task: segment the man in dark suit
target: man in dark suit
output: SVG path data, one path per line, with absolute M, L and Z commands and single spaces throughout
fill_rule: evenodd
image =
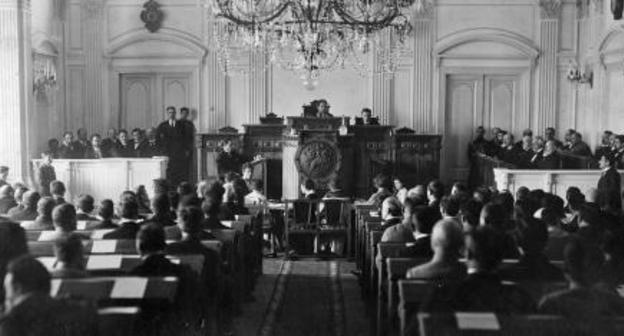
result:
M 132 139 L 130 142 L 132 156 L 137 158 L 146 157 L 147 151 L 147 143 L 143 136 L 143 132 L 140 128 L 136 128 L 132 130 Z
M 100 205 L 97 213 L 98 217 L 96 221 L 89 222 L 89 229 L 97 230 L 114 229 L 118 228 L 118 226 L 112 222 L 114 214 L 114 204 L 112 200 L 108 199 L 105 199 L 100 202 Z
M 544 149 L 540 156 L 535 160 L 534 165 L 537 169 L 551 170 L 560 168 L 560 160 L 559 156 L 556 151 L 556 145 L 553 140 L 550 140 L 545 143 Z
M 91 305 L 83 304 L 71 304 L 67 301 L 57 300 L 50 297 L 51 280 L 50 275 L 44 266 L 33 257 L 24 255 L 10 262 L 7 269 L 7 273 L 4 283 L 6 294 L 5 314 L 0 319 L 0 335 L 9 336 L 31 335 L 35 336 L 44 335 L 56 336 L 65 335 L 97 335 L 97 314 Z
M 79 196 L 77 203 L 77 210 L 76 219 L 79 221 L 92 221 L 96 219 L 90 215 L 94 208 L 94 204 L 95 200 L 92 196 L 87 194 L 84 194 Z
M 40 198 L 40 194 L 35 191 L 27 191 L 23 196 L 23 203 L 24 207 L 14 212 L 10 210 L 9 216 L 11 220 L 18 221 L 31 221 L 36 219 L 37 215 L 37 204 Z
M 78 144 L 74 141 L 72 132 L 65 132 L 63 136 L 63 140 L 58 150 L 58 154 L 60 158 L 65 159 L 75 159 L 82 158 L 81 152 Z
M 121 204 L 121 219 L 119 222 L 119 228 L 112 231 L 103 235 L 103 239 L 135 239 L 140 227 L 138 223 L 138 205 L 135 199 L 130 198 L 126 198 Z
M 614 141 L 615 138 L 613 132 L 608 130 L 605 130 L 602 135 L 601 138 L 601 142 L 596 148 L 595 153 L 595 157 L 599 160 L 601 156 L 607 153 L 612 153 L 615 148 Z
M 194 145 L 196 130 L 194 123 L 190 119 L 189 115 L 190 111 L 188 107 L 182 107 L 180 110 L 180 117 L 179 122 L 183 125 L 182 129 L 184 150 L 184 165 L 187 167 L 185 171 L 185 175 L 183 181 L 191 181 L 189 179 L 191 171 L 193 156 Z
M 570 135 L 570 148 L 564 151 L 570 154 L 581 156 L 590 156 L 592 155 L 590 147 L 582 140 L 582 136 L 579 132 L 575 132 Z
M 361 117 L 356 117 L 355 120 L 355 124 L 358 125 L 379 125 L 379 122 L 377 117 L 372 117 L 372 110 L 369 108 L 363 108 L 361 111 Z
M 148 305 L 142 307 L 146 316 L 152 318 L 156 315 L 165 315 L 169 317 L 161 334 L 185 334 L 186 328 L 193 328 L 201 316 L 202 311 L 196 308 L 202 306 L 203 293 L 197 277 L 187 266 L 174 264 L 166 257 L 164 252 L 166 248 L 165 235 L 163 228 L 159 224 L 152 223 L 144 226 L 139 230 L 136 236 L 136 244 L 138 252 L 142 257 L 143 262 L 130 271 L 130 275 L 143 276 L 174 276 L 178 278 L 179 284 L 173 308 L 164 312 L 160 305 Z M 153 334 L 154 331 L 146 334 Z
M 156 129 L 153 127 L 149 127 L 151 128 L 146 129 L 145 133 L 146 141 L 146 146 L 144 156 L 149 158 L 162 155 L 162 153 L 157 141 L 156 135 Z
M 86 129 L 84 128 L 80 128 L 77 132 L 77 138 L 76 143 L 78 151 L 77 154 L 78 158 L 83 158 L 87 150 L 91 145 L 88 138 L 88 134 Z
M 118 138 L 115 144 L 113 151 L 113 156 L 116 157 L 125 157 L 123 158 L 133 157 L 132 148 L 131 144 L 128 138 L 127 130 L 123 129 L 118 132 Z
M 218 155 L 216 160 L 217 164 L 217 169 L 220 177 L 225 177 L 225 175 L 231 172 L 235 173 L 240 174 L 242 165 L 244 160 L 234 147 L 231 140 L 225 140 L 222 146 L 222 151 Z
M 600 169 L 602 169 L 602 173 L 597 185 L 597 187 L 599 198 L 599 205 L 603 208 L 608 207 L 612 210 L 620 210 L 622 207 L 622 203 L 620 191 L 621 189 L 621 180 L 620 175 L 616 169 L 615 164 L 615 159 L 613 155 L 608 154 L 601 157 L 599 163 Z
M 91 146 L 86 147 L 84 158 L 87 159 L 101 159 L 105 157 L 109 157 L 109 154 L 101 145 L 102 140 L 100 135 L 96 133 L 91 136 Z
M 107 132 L 107 137 L 103 139 L 102 138 L 101 147 L 106 156 L 109 157 L 113 156 L 116 143 L 117 139 L 117 130 L 113 128 L 110 128 Z
M 183 181 L 187 176 L 185 172 L 187 169 L 184 159 L 185 150 L 184 127 L 183 123 L 176 120 L 176 108 L 169 106 L 166 110 L 168 119 L 159 124 L 157 128 L 157 142 L 162 150 L 164 155 L 168 156 L 169 160 L 167 170 L 167 179 L 174 185 L 176 185 Z
M 42 162 L 37 171 L 37 176 L 36 178 L 41 196 L 50 196 L 50 185 L 52 181 L 56 180 L 56 175 L 54 167 L 52 165 L 52 153 L 45 151 L 47 152 L 42 153 Z
M 545 134 L 544 139 L 546 141 L 553 141 L 556 149 L 559 149 L 563 147 L 563 143 L 557 139 L 556 138 L 556 132 L 555 128 L 551 127 L 547 127 L 545 130 Z
M 58 180 L 55 180 L 50 183 L 50 190 L 52 198 L 56 201 L 56 205 L 60 205 L 66 203 L 64 196 L 66 192 L 66 188 L 63 182 Z

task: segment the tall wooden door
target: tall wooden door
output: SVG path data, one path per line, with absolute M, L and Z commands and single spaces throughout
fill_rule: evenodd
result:
M 442 162 L 442 177 L 448 184 L 458 180 L 466 182 L 469 172 L 469 164 L 467 151 L 469 143 L 473 137 L 476 127 L 483 126 L 488 130 L 494 127 L 510 130 L 514 128 L 513 124 L 519 98 L 518 85 L 520 76 L 510 75 L 471 74 L 467 75 L 448 75 L 446 82 L 445 111 L 445 117 L 444 121 L 445 129 Z
M 121 128 L 131 129 L 136 127 L 145 128 L 155 126 L 160 122 L 166 119 L 166 106 L 174 106 L 179 111 L 180 108 L 185 106 L 191 108 L 190 104 L 191 94 L 190 81 L 191 73 L 137 73 L 135 74 L 122 74 L 120 79 L 121 99 L 120 105 L 119 126 Z

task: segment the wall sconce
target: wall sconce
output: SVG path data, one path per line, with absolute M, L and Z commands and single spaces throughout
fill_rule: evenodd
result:
M 571 60 L 567 72 L 567 77 L 569 81 L 574 82 L 578 84 L 589 84 L 591 89 L 593 87 L 593 73 L 591 70 L 583 69 L 581 70 L 577 63 Z

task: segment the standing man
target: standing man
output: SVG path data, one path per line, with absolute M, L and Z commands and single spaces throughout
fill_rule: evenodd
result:
M 184 144 L 184 165 L 187 167 L 184 171 L 185 175 L 183 181 L 190 181 L 191 174 L 193 165 L 193 157 L 194 141 L 196 130 L 194 123 L 189 119 L 189 114 L 190 110 L 186 107 L 182 107 L 180 110 L 180 121 L 183 127 L 183 138 Z
M 39 185 L 39 191 L 42 197 L 51 196 L 50 187 L 51 182 L 56 180 L 56 175 L 54 167 L 52 165 L 52 153 L 48 152 L 44 152 L 42 155 L 42 163 L 39 167 L 37 173 L 37 181 Z
M 599 205 L 603 208 L 610 208 L 610 210 L 620 210 L 622 207 L 620 190 L 621 192 L 621 179 L 619 174 L 615 167 L 615 159 L 612 154 L 603 154 L 600 159 L 599 164 L 600 169 L 602 169 L 602 173 L 597 185 L 597 187 L 599 198 Z
M 163 121 L 157 128 L 157 142 L 164 155 L 168 156 L 169 160 L 167 171 L 167 178 L 171 185 L 177 185 L 185 179 L 186 175 L 184 172 L 189 167 L 186 167 L 184 152 L 184 128 L 183 123 L 176 120 L 176 109 L 171 106 L 166 108 L 167 116 L 167 120 Z

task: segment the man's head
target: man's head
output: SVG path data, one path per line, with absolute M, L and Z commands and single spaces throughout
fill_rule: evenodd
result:
M 62 263 L 65 268 L 84 270 L 85 266 L 85 262 L 83 246 L 81 239 L 77 234 L 71 234 L 67 236 L 59 238 L 54 242 L 54 253 L 57 262 Z
M 136 144 L 142 141 L 142 130 L 139 128 L 134 128 L 132 131 L 132 137 Z
M 611 141 L 613 134 L 613 132 L 608 130 L 605 130 L 602 135 L 601 138 L 601 144 L 605 146 L 607 146 L 611 145 Z
M 53 180 L 55 181 L 50 182 L 50 192 L 53 196 L 58 197 L 63 197 L 66 191 L 66 189 L 64 183 L 58 180 Z
M 78 139 L 81 141 L 87 141 L 88 137 L 87 134 L 88 136 L 87 130 L 84 128 L 79 128 L 77 132 Z
M 485 128 L 482 126 L 478 126 L 475 131 L 475 136 L 478 138 L 483 138 L 485 134 Z
M 480 226 L 485 226 L 494 228 L 499 230 L 503 228 L 507 217 L 503 206 L 499 204 L 491 203 L 487 203 L 482 209 L 480 216 Z
M 139 254 L 143 256 L 163 252 L 166 247 L 165 236 L 165 232 L 161 225 L 154 223 L 143 225 L 137 234 L 136 239 L 136 247 Z
M 128 134 L 126 130 L 124 129 L 120 130 L 119 129 L 118 136 L 118 141 L 125 145 L 128 140 Z
M 249 164 L 247 163 L 242 166 L 242 177 L 244 180 L 248 180 L 252 178 L 253 170 L 252 166 Z
M 582 137 L 580 133 L 576 132 L 575 132 L 570 135 L 570 141 L 572 144 L 576 144 L 581 142 L 582 141 Z
M 77 204 L 77 208 L 81 210 L 83 212 L 89 214 L 94 210 L 94 203 L 95 201 L 93 197 L 89 195 L 85 194 L 79 196 Z
M 389 190 L 392 186 L 390 178 L 386 175 L 384 174 L 377 174 L 373 179 L 373 185 L 378 189 L 384 188 Z
M 29 189 L 24 186 L 19 186 L 21 187 L 16 187 L 14 194 L 15 201 L 19 204 L 22 204 L 23 200 L 23 196 L 28 190 Z
M 444 184 L 440 181 L 438 180 L 434 180 L 429 183 L 427 189 L 427 196 L 429 201 L 439 200 L 443 197 L 445 192 L 445 188 Z
M 616 161 L 615 157 L 611 154 L 607 153 L 602 155 L 599 161 L 599 165 L 600 169 L 607 169 L 615 166 Z
M 189 115 L 189 108 L 187 107 L 182 107 L 180 110 L 180 119 L 183 120 L 187 120 Z
M 329 112 L 329 109 L 330 107 L 328 103 L 325 99 L 321 99 L 317 101 L 317 112 L 320 113 L 325 113 Z
M 517 237 L 518 246 L 520 247 L 524 255 L 533 256 L 538 256 L 542 254 L 548 239 L 548 233 L 546 224 L 543 221 L 532 218 L 528 218 L 520 221 Z
M 170 210 L 170 203 L 168 195 L 165 193 L 163 194 L 158 194 L 154 197 L 152 198 L 151 203 L 151 208 L 152 212 L 156 215 L 163 215 L 167 214 Z
M 150 127 L 146 129 L 145 134 L 147 139 L 150 140 L 155 140 L 156 138 L 156 130 L 154 127 Z
M 504 252 L 504 243 L 503 234 L 493 228 L 481 226 L 468 233 L 465 238 L 466 254 L 470 267 L 483 272 L 489 272 L 494 271 L 497 269 L 503 258 Z
M 100 135 L 96 133 L 91 136 L 91 143 L 92 147 L 97 148 L 99 148 L 101 143 L 101 137 Z
M 532 143 L 532 148 L 534 152 L 537 152 L 543 149 L 545 144 L 545 141 L 543 137 L 539 136 L 538 136 L 536 137 L 535 137 Z
M 593 244 L 589 244 L 577 239 L 573 239 L 568 242 L 564 249 L 564 272 L 567 280 L 582 286 L 590 286 L 598 280 L 597 274 L 600 274 L 600 267 L 603 263 L 604 257 L 601 251 Z
M 550 155 L 556 151 L 556 146 L 554 141 L 552 140 L 550 140 L 546 142 L 544 146 L 544 155 Z
M 618 135 L 614 137 L 613 146 L 616 150 L 620 150 L 620 149 L 624 148 L 624 136 L 620 135 Z
M 460 256 L 464 242 L 463 233 L 461 229 L 461 225 L 454 219 L 442 219 L 436 223 L 432 231 L 431 240 L 431 247 L 435 254 L 441 254 L 447 257 L 456 258 Z
M 0 166 L 0 180 L 5 180 L 5 182 L 7 178 L 9 173 L 9 167 L 5 166 Z
M 98 215 L 104 220 L 109 220 L 113 218 L 114 212 L 114 204 L 112 200 L 108 199 L 105 199 L 100 202 L 100 205 L 98 211 Z
M 476 200 L 471 199 L 461 205 L 459 215 L 460 213 L 460 220 L 462 224 L 464 231 L 468 232 L 479 226 L 480 215 L 483 205 L 482 203 Z
M 372 116 L 372 110 L 369 108 L 363 108 L 361 111 L 361 116 L 364 121 L 369 120 Z
M 166 108 L 167 118 L 170 120 L 175 120 L 176 118 L 176 111 L 175 107 L 171 106 L 170 106 Z
M 388 197 L 382 202 L 381 213 L 382 219 L 387 220 L 385 219 L 400 217 L 402 214 L 402 209 L 401 204 L 396 197 Z
M 53 210 L 56 205 L 56 203 L 53 198 L 49 197 L 42 197 L 37 203 L 37 213 L 41 218 L 51 220 Z
M 502 141 L 504 146 L 506 147 L 511 146 L 513 145 L 514 139 L 513 134 L 509 133 L 505 133 L 503 137 L 503 141 Z
M 443 217 L 455 217 L 459 214 L 460 203 L 458 198 L 446 196 L 441 198 L 440 205 L 440 211 Z
M 123 219 L 125 219 L 134 220 L 138 218 L 138 202 L 137 204 L 136 198 L 127 198 L 121 202 L 120 207 L 120 214 Z
M 117 134 L 117 130 L 114 128 L 109 128 L 107 131 L 107 137 L 112 139 L 116 138 Z
M 39 192 L 35 191 L 27 191 L 23 196 L 23 202 L 22 202 L 26 209 L 32 210 L 36 210 L 37 206 L 38 203 L 41 197 L 40 196 Z
M 52 212 L 52 220 L 55 228 L 63 232 L 71 232 L 76 230 L 76 211 L 74 206 L 68 203 L 64 203 L 55 207 Z
M 455 182 L 452 187 L 451 192 L 451 196 L 457 197 L 461 195 L 462 194 L 468 193 L 468 189 L 466 185 L 463 183 L 459 182 Z
M 28 294 L 36 294 L 49 296 L 51 284 L 51 276 L 44 266 L 37 260 L 33 256 L 25 255 L 12 260 L 7 267 L 7 272 L 4 281 L 4 286 L 7 306 L 6 309 L 10 310 L 19 302 L 18 300 Z
M 194 191 L 193 185 L 188 182 L 182 182 L 178 185 L 177 190 L 177 191 L 181 198 L 182 197 L 188 195 L 189 195 L 195 194 L 195 189 Z
M 48 150 L 52 152 L 58 150 L 59 144 L 59 140 L 56 139 L 56 138 L 52 138 L 48 140 Z
M 556 130 L 552 127 L 547 127 L 545 130 L 545 137 L 547 140 L 551 140 L 555 138 L 555 136 Z
M 68 131 L 64 133 L 63 137 L 63 141 L 66 145 L 71 143 L 72 141 L 73 143 L 73 133 Z
M 178 225 L 181 231 L 187 234 L 192 237 L 195 237 L 201 230 L 201 225 L 204 218 L 204 214 L 200 208 L 192 206 L 187 207 L 181 207 L 178 211 Z
M 169 188 L 169 183 L 166 179 L 162 178 L 158 178 L 153 180 L 153 191 L 154 195 L 161 194 L 165 194 L 168 192 Z
M 436 222 L 441 219 L 440 210 L 427 206 L 418 208 L 412 216 L 416 231 L 422 234 L 430 234 Z
M 574 134 L 577 132 L 573 129 L 568 129 L 564 135 L 564 138 L 566 141 L 570 141 L 573 134 Z

